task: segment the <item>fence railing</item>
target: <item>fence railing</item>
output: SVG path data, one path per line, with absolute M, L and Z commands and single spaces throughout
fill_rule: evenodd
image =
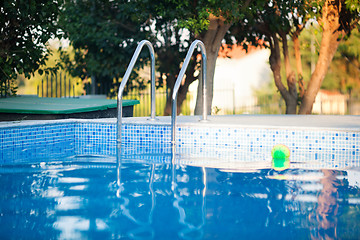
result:
M 223 115 L 246 114 L 281 114 L 285 113 L 285 104 L 280 96 L 272 95 L 267 95 L 263 96 L 243 99 L 242 103 L 235 104 L 231 106 L 223 107 L 225 106 L 213 106 L 212 111 L 212 115 Z M 149 116 L 150 112 L 150 92 L 146 91 L 133 91 L 124 96 L 124 99 L 135 99 L 140 101 L 140 105 L 135 105 L 134 110 L 134 116 L 137 117 L 145 116 Z M 156 115 L 161 117 L 164 113 L 164 111 L 168 94 L 165 90 L 156 90 Z M 184 115 L 194 115 L 195 102 L 194 100 L 195 96 L 189 92 L 187 95 L 186 100 L 183 102 L 181 114 Z
M 283 100 L 279 94 L 264 94 L 257 96 L 243 96 L 235 91 L 237 89 L 214 89 L 213 99 L 212 104 L 212 114 L 224 115 L 245 114 L 281 114 L 285 113 L 285 104 Z
M 11 96 L 15 95 L 15 94 L 17 90 L 17 86 L 14 86 L 13 81 L 11 80 L 0 80 L 0 98 L 8 97 Z
M 149 91 L 143 90 L 145 91 L 133 91 L 129 93 L 128 93 L 122 98 L 125 99 L 132 99 L 139 100 L 141 104 L 135 105 L 134 110 L 134 116 L 137 117 L 146 116 L 150 116 L 150 111 L 151 111 L 150 107 L 151 95 Z M 166 103 L 166 101 L 168 94 L 165 90 L 157 90 L 155 95 L 156 115 L 157 116 L 163 116 Z M 186 100 L 183 102 L 181 114 L 184 115 L 189 115 L 193 114 L 190 108 L 190 101 L 193 95 L 189 94 L 188 93 Z
M 240 98 L 236 94 L 233 89 L 226 90 L 218 90 L 214 89 L 214 96 L 219 95 L 221 100 L 218 105 L 213 100 L 212 115 L 219 115 L 252 114 L 285 114 L 285 103 L 281 96 L 277 94 Z M 77 93 L 75 87 L 76 83 L 74 84 L 71 78 L 65 73 L 58 73 L 45 76 L 37 87 L 37 95 L 40 97 L 77 97 Z M 322 100 L 320 103 L 322 109 L 326 108 L 331 110 L 318 112 L 316 110 L 316 104 L 314 104 L 313 114 L 343 114 L 360 115 L 360 99 L 352 97 L 348 99 L 346 103 L 340 106 L 345 109 L 339 111 L 339 103 L 333 100 L 329 101 Z M 135 99 L 140 101 L 140 104 L 134 106 L 134 117 L 150 116 L 150 104 L 151 98 L 149 88 L 142 91 L 135 90 L 127 93 L 124 99 Z M 166 100 L 169 93 L 163 88 L 156 90 L 156 116 L 160 116 L 164 115 Z M 195 96 L 190 92 L 188 92 L 186 99 L 183 103 L 181 115 L 193 115 L 195 106 Z M 5 97 L 12 93 L 4 90 L 6 88 L 5 84 L 11 84 L 2 82 L 0 88 L 0 96 Z M 90 83 L 85 84 L 83 82 L 81 86 L 77 86 L 76 88 L 90 87 Z
M 285 114 L 285 103 L 283 99 L 279 96 L 275 95 L 261 95 L 263 96 L 258 96 L 238 98 L 229 106 L 222 109 L 219 106 L 219 114 L 227 115 L 244 114 Z M 217 110 L 213 109 L 213 112 Z
M 75 85 L 71 83 L 71 79 L 67 74 L 60 72 L 61 73 L 56 73 L 50 74 L 45 76 L 45 78 L 41 80 L 40 84 L 37 87 L 37 95 L 40 97 L 50 97 L 54 98 L 67 97 L 75 97 Z

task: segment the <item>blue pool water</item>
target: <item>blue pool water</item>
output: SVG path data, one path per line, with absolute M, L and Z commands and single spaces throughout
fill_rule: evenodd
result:
M 239 167 L 235 169 L 209 168 L 183 165 L 159 164 L 127 160 L 123 163 L 121 173 L 121 188 L 117 184 L 117 166 L 114 158 L 90 158 L 86 157 L 54 162 L 38 162 L 23 164 L 5 164 L 0 167 L 0 239 L 235 239 L 360 239 L 360 195 L 359 182 L 360 170 L 356 168 L 344 170 L 292 168 L 280 172 L 270 168 L 247 169 Z
M 75 120 L 10 123 L 0 125 L 0 239 L 264 239 L 360 239 L 360 198 L 359 194 L 360 178 L 360 126 L 322 128 L 263 126 L 242 126 L 243 116 L 237 124 L 215 124 L 215 118 L 208 124 L 179 123 L 177 127 L 175 156 L 170 143 L 171 129 L 166 120 L 153 122 L 131 119 L 123 125 L 121 154 L 123 161 L 119 180 L 116 159 L 117 154 L 116 120 Z M 271 150 L 275 144 L 283 144 L 289 147 L 291 164 L 279 164 L 290 169 L 282 171 L 275 170 L 271 161 Z M 177 165 L 170 165 L 173 159 Z M 293 119 L 289 116 L 281 118 Z

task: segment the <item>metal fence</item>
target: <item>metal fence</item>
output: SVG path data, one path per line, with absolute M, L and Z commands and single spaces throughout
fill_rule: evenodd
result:
M 75 97 L 75 85 L 71 83 L 71 79 L 67 74 L 60 72 L 59 73 L 55 73 L 47 75 L 45 77 L 37 87 L 37 96 L 42 97 L 50 97 L 54 98 L 65 97 Z
M 146 116 L 150 116 L 151 108 L 151 96 L 150 92 L 145 90 L 146 91 L 133 91 L 129 93 L 128 93 L 122 98 L 127 99 L 132 99 L 139 100 L 141 104 L 135 105 L 134 110 L 134 116 L 137 117 Z M 166 103 L 166 101 L 168 94 L 166 90 L 157 90 L 155 96 L 156 116 L 163 116 Z M 192 95 L 188 93 L 186 100 L 183 102 L 181 114 L 184 115 L 190 115 L 194 113 L 191 110 L 190 104 L 190 100 L 192 97 Z
M 245 114 L 281 114 L 285 113 L 285 104 L 281 97 L 276 95 L 267 95 L 263 96 L 243 99 L 242 104 L 235 104 L 231 106 L 224 107 L 220 106 L 214 106 L 212 109 L 212 115 L 222 115 Z M 134 110 L 134 116 L 138 117 L 143 116 L 150 116 L 150 107 L 151 97 L 149 91 L 134 91 L 127 94 L 123 99 L 135 99 L 140 101 L 140 105 L 135 105 Z M 165 105 L 166 105 L 167 91 L 161 90 L 156 92 L 156 115 L 161 117 L 164 113 Z M 185 101 L 183 102 L 181 114 L 184 115 L 193 115 L 195 106 L 195 97 L 192 93 L 188 93 Z
M 212 115 L 225 115 L 248 114 L 285 114 L 286 108 L 285 102 L 280 95 L 276 94 L 271 95 L 266 95 L 243 98 L 244 99 L 239 98 L 232 104 L 220 106 L 212 106 Z M 146 91 L 140 92 L 133 92 L 124 97 L 124 99 L 136 99 L 140 101 L 140 104 L 134 107 L 134 116 L 150 116 L 150 93 Z M 156 91 L 156 116 L 163 116 L 166 102 L 166 98 L 167 94 L 166 91 Z M 182 106 L 181 115 L 194 115 L 195 97 L 190 93 L 188 93 L 187 97 Z M 360 99 L 350 99 L 345 107 L 345 112 L 342 114 L 360 115 Z M 331 108 L 337 110 L 320 113 L 323 114 L 334 114 L 339 115 L 340 113 L 335 106 Z M 336 102 L 328 102 L 324 101 L 320 104 L 326 105 L 330 104 L 337 105 L 339 104 Z M 320 114 L 314 111 L 314 114 Z
M 264 94 L 257 96 L 243 96 L 237 93 L 235 89 L 220 89 L 214 90 L 214 94 L 212 105 L 213 105 L 212 114 L 224 115 L 245 114 L 281 114 L 285 113 L 285 104 L 283 100 L 279 94 Z
M 18 87 L 17 86 L 14 80 L 0 80 L 0 98 L 4 98 L 14 96 L 16 95 Z
M 247 98 L 242 101 L 239 101 L 243 104 L 235 104 L 235 105 L 234 109 L 230 112 L 229 111 L 225 114 L 284 114 L 286 110 L 285 103 L 281 96 L 275 95 L 265 95 L 261 96 L 254 96 L 250 98 Z
M 213 101 L 212 114 L 215 115 L 255 114 L 285 114 L 285 103 L 279 94 L 265 95 L 242 98 L 236 95 L 233 88 L 223 90 L 214 90 L 214 95 L 220 96 L 221 101 L 217 106 Z M 70 77 L 65 73 L 60 72 L 44 76 L 37 88 L 37 95 L 40 97 L 76 97 L 75 86 Z M 339 111 L 338 102 L 331 100 L 321 100 L 320 104 L 323 111 L 325 105 L 330 111 L 316 112 L 316 104 L 314 104 L 314 114 L 342 114 L 360 115 L 360 99 L 351 97 L 345 103 L 340 105 L 345 109 Z M 138 117 L 143 116 L 150 116 L 151 104 L 150 88 L 142 91 L 135 90 L 126 94 L 123 99 L 135 99 L 140 101 L 140 104 L 134 106 L 134 116 Z M 164 111 L 168 94 L 166 90 L 163 88 L 156 90 L 156 115 L 160 116 L 164 115 Z M 193 115 L 195 106 L 195 95 L 189 92 L 182 106 L 181 115 Z M 0 86 L 0 90 L 1 97 L 6 96 L 7 92 L 2 90 L 6 86 Z M 86 84 L 82 83 L 83 86 L 77 86 L 81 88 L 90 88 L 90 83 Z M 337 109 L 335 112 L 331 109 Z
M 10 81 L 8 80 L 4 80 L 6 81 L 0 81 L 0 97 L 6 97 L 11 94 L 9 92 L 10 85 Z

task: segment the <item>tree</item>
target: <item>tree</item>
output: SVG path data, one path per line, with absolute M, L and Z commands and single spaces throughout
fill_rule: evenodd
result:
M 275 84 L 286 103 L 286 113 L 291 114 L 307 114 L 311 113 L 313 103 L 330 64 L 339 44 L 344 37 L 350 34 L 351 30 L 358 24 L 359 18 L 359 6 L 357 1 L 343 0 L 335 1 L 329 0 L 319 1 L 305 1 L 307 0 L 293 1 L 282 0 L 280 1 L 268 1 L 263 8 L 256 11 L 247 19 L 248 21 L 237 25 L 234 30 L 237 34 L 237 40 L 243 44 L 259 44 L 259 39 L 264 39 L 263 46 L 270 48 L 271 52 L 269 60 L 271 68 L 273 72 Z M 320 24 L 322 31 L 322 37 L 319 52 L 318 60 L 314 71 L 305 90 L 301 58 L 299 35 L 305 27 L 307 22 L 314 17 Z M 294 51 L 294 56 L 296 64 L 296 72 L 292 67 L 290 62 L 289 45 L 289 40 L 293 41 Z M 286 80 L 286 87 L 282 81 L 281 66 L 285 66 Z M 297 112 L 297 107 L 300 101 L 300 108 Z
M 186 47 L 190 46 L 192 40 L 194 40 L 194 36 L 190 33 L 187 39 L 181 39 L 184 29 L 180 28 L 175 24 L 171 24 L 173 20 L 169 20 L 164 22 L 156 20 L 157 29 L 162 28 L 165 30 L 157 32 L 162 36 L 163 41 L 157 39 L 154 44 L 157 57 L 157 61 L 158 65 L 157 69 L 160 73 L 160 76 L 158 80 L 158 86 L 166 85 L 167 95 L 164 111 L 165 116 L 171 115 L 172 97 L 173 89 L 178 75 L 180 71 L 180 66 L 186 55 L 188 48 Z M 195 75 L 195 70 L 198 68 L 196 59 L 196 55 L 195 53 L 186 72 L 186 79 L 180 87 L 179 89 L 177 101 L 177 110 L 179 114 L 181 111 L 183 102 L 185 101 L 189 86 L 197 79 L 198 75 Z
M 246 9 L 250 1 L 225 1 L 220 4 L 215 1 L 179 1 L 165 0 L 152 2 L 148 1 L 116 1 L 98 0 L 93 2 L 81 1 L 72 1 L 65 4 L 60 24 L 66 35 L 71 41 L 76 51 L 75 65 L 64 57 L 67 67 L 72 69 L 73 74 L 86 78 L 95 76 L 98 81 L 109 82 L 114 77 L 119 78 L 123 76 L 125 69 L 138 41 L 146 38 L 153 42 L 158 59 L 158 70 L 161 74 L 158 84 L 160 86 L 165 83 L 169 92 L 164 114 L 168 116 L 171 112 L 171 92 L 190 43 L 196 38 L 203 41 L 207 50 L 208 102 L 210 111 L 213 87 L 213 77 L 217 55 L 223 38 L 232 22 L 239 21 L 243 16 L 239 9 Z M 181 105 L 185 98 L 190 84 L 197 79 L 199 75 L 193 76 L 197 67 L 196 54 L 195 54 L 186 74 L 186 79 L 179 90 L 178 101 L 178 110 L 181 111 Z M 187 29 L 191 32 L 184 38 L 183 33 Z M 202 102 L 198 102 L 197 109 L 201 109 Z M 144 83 L 140 82 L 139 87 L 144 87 Z
M 334 90 L 338 91 L 344 94 L 350 93 L 355 96 L 360 95 L 360 45 L 358 44 L 360 40 L 360 34 L 358 29 L 354 29 L 346 40 L 341 42 L 329 67 L 327 74 L 322 83 L 321 89 Z M 313 26 L 305 28 L 300 36 L 301 50 L 303 50 L 302 59 L 303 64 L 304 76 L 311 76 L 311 69 L 314 70 L 314 64 L 317 60 L 317 54 L 320 48 L 321 36 L 320 26 L 314 23 Z M 307 51 L 308 49 L 312 49 L 312 51 Z
M 330 65 L 327 73 L 321 85 L 321 89 L 335 90 L 345 94 L 350 92 L 355 96 L 359 95 L 360 91 L 360 47 L 358 43 L 360 40 L 360 35 L 359 30 L 354 29 L 346 40 L 341 42 Z M 315 64 L 317 61 L 320 47 L 322 31 L 321 30 L 321 26 L 315 22 L 311 22 L 301 33 L 299 37 L 301 55 L 302 71 L 305 80 L 310 78 L 315 68 Z M 291 40 L 289 43 L 289 56 L 295 56 L 294 49 L 294 44 Z M 291 66 L 296 69 L 296 63 L 292 61 Z M 284 74 L 282 70 L 282 77 Z
M 253 10 L 248 8 L 250 4 L 250 0 L 240 0 L 236 1 L 224 1 L 220 2 L 214 1 L 210 1 L 210 7 L 201 10 L 208 12 L 208 25 L 206 29 L 198 31 L 200 32 L 196 37 L 203 41 L 207 52 L 207 85 L 208 89 L 207 94 L 207 108 L 210 114 L 213 95 L 213 83 L 217 56 L 223 40 L 228 31 L 233 24 L 237 22 L 243 21 L 247 18 L 245 17 Z M 202 81 L 199 81 L 199 85 L 195 110 L 195 114 L 201 114 L 202 110 Z M 253 4 L 257 6 L 257 5 L 263 1 L 260 0 Z
M 323 81 L 327 83 L 327 88 L 335 88 L 340 91 L 344 93 L 349 93 L 355 96 L 360 96 L 360 44 L 359 46 L 360 39 L 360 35 L 359 30 L 354 30 L 351 34 L 349 38 L 344 42 L 339 44 L 338 50 L 334 57 L 333 61 L 329 69 L 329 73 Z
M 57 22 L 59 11 L 62 1 L 57 0 L 51 1 L 46 0 L 28 1 L 21 0 L 17 1 L 6 0 L 1 2 L 0 9 L 0 85 L 2 88 L 6 81 L 12 81 L 16 79 L 17 74 L 24 74 L 27 79 L 38 70 L 40 66 L 44 64 L 50 53 L 47 48 L 47 42 L 50 38 L 59 37 Z M 6 85 L 6 92 L 17 90 L 15 85 Z
M 179 25 L 187 29 L 193 33 L 195 39 L 202 40 L 206 48 L 207 58 L 207 69 L 206 78 L 207 86 L 207 105 L 208 113 L 210 115 L 213 95 L 213 81 L 218 53 L 225 35 L 233 23 L 243 20 L 245 15 L 244 12 L 250 11 L 247 8 L 251 1 L 240 1 L 242 0 L 232 1 L 229 0 L 220 2 L 214 1 L 181 1 L 177 2 L 177 9 L 183 14 L 176 14 Z M 199 78 L 199 85 L 195 110 L 195 114 L 201 114 L 202 110 L 202 82 Z M 201 73 L 197 76 L 201 77 Z
M 132 55 L 139 41 L 147 38 L 147 32 L 145 29 L 149 16 L 142 11 L 142 5 L 144 1 L 140 4 L 136 1 L 123 1 L 119 0 L 115 1 L 106 0 L 84 1 L 80 0 L 78 1 L 67 1 L 64 6 L 60 16 L 59 25 L 64 32 L 66 37 L 70 40 L 75 51 L 75 61 L 71 61 L 67 55 L 63 54 L 62 58 L 66 68 L 69 69 L 73 76 L 78 76 L 85 80 L 91 77 L 92 84 L 95 88 L 93 93 L 99 93 L 99 86 L 114 90 L 106 93 L 113 97 L 119 84 L 119 79 L 123 76 L 130 61 Z M 129 81 L 134 85 L 128 84 L 127 89 L 135 86 L 139 88 L 145 88 L 145 83 L 134 73 L 131 78 L 137 81 Z M 137 63 L 138 68 L 146 62 L 147 53 L 143 52 Z
M 160 74 L 157 83 L 159 88 L 165 85 L 167 92 L 167 96 L 164 111 L 164 115 L 171 115 L 171 104 L 173 89 L 182 63 L 187 53 L 188 48 L 194 39 L 194 34 L 191 32 L 186 32 L 186 29 L 179 24 L 179 18 L 185 18 L 186 11 L 181 11 L 181 3 L 179 3 L 168 1 L 156 1 L 149 6 L 152 6 L 146 9 L 152 17 L 153 29 L 151 33 L 152 37 L 151 36 L 157 58 L 157 70 Z M 186 73 L 186 78 L 179 90 L 177 102 L 177 107 L 178 113 L 180 113 L 182 104 L 186 98 L 189 86 L 193 82 L 197 80 L 197 76 L 194 75 L 197 63 L 195 59 L 196 54 L 195 53 Z
M 82 82 L 80 78 L 76 78 L 69 76 L 68 72 L 63 69 L 59 69 L 58 65 L 60 58 L 61 51 L 58 50 L 61 44 L 67 44 L 66 41 L 56 39 L 48 42 L 51 55 L 47 59 L 45 64 L 40 67 L 38 71 L 33 74 L 27 81 L 23 74 L 19 74 L 16 81 L 18 88 L 18 94 L 37 94 L 42 95 L 44 90 L 45 96 L 56 96 L 55 87 L 59 93 L 59 87 L 57 87 L 55 83 L 51 85 L 51 79 L 55 80 L 61 77 L 62 75 L 62 79 L 66 78 L 67 79 L 66 83 L 68 91 L 70 91 L 71 95 L 78 96 L 82 94 L 84 90 Z M 73 58 L 73 48 L 70 46 L 65 49 L 72 60 Z M 41 70 L 49 72 L 45 74 L 39 74 L 40 69 Z M 63 93 L 65 93 L 66 89 L 63 89 Z M 62 84 L 64 85 L 64 81 Z
M 307 90 L 302 99 L 299 111 L 300 114 L 310 114 L 312 110 L 312 107 L 323 80 L 327 72 L 329 66 L 335 54 L 340 42 L 344 37 L 349 35 L 352 29 L 359 24 L 359 15 L 360 13 L 359 8 L 360 4 L 358 3 L 358 8 L 354 8 L 355 1 L 333 1 L 327 0 L 322 7 L 320 13 L 320 17 L 318 17 L 318 21 L 322 27 L 322 38 L 320 48 L 319 57 L 314 71 L 308 84 Z
M 192 1 L 180 1 L 165 0 L 154 2 L 154 10 L 155 22 L 167 19 L 167 21 L 173 24 L 172 29 L 180 30 L 184 28 L 190 31 L 189 37 L 185 42 L 186 44 L 180 43 L 180 45 L 187 46 L 195 39 L 203 40 L 207 54 L 207 105 L 208 112 L 210 114 L 213 94 L 213 80 L 215 69 L 216 61 L 220 47 L 225 35 L 233 23 L 243 20 L 247 12 L 252 10 L 248 8 L 250 0 L 243 1 L 239 0 L 235 1 L 224 1 L 220 2 L 208 0 Z M 188 71 L 185 79 L 179 90 L 178 99 L 178 111 L 180 111 L 182 102 L 185 98 L 190 84 L 201 76 L 201 74 L 194 75 L 194 66 L 197 70 L 200 65 L 196 64 L 196 59 L 193 59 L 192 65 L 188 67 Z M 200 114 L 202 110 L 202 82 L 200 78 L 195 110 L 195 114 Z M 170 91 L 180 70 L 179 65 L 174 65 L 179 69 L 175 75 L 169 74 L 167 81 Z M 170 103 L 171 94 L 167 102 L 166 113 L 170 114 Z M 263 1 L 257 1 L 258 3 Z M 157 30 L 161 32 L 158 28 Z

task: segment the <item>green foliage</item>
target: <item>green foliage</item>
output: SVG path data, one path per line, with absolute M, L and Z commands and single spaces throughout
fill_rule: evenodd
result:
M 295 54 L 287 55 L 287 46 L 291 46 L 288 50 L 293 50 L 290 43 L 292 39 L 302 38 L 302 34 L 309 19 L 313 22 L 318 21 L 319 25 L 319 33 L 324 25 L 321 21 L 326 21 L 322 17 L 325 1 L 314 1 L 298 0 L 294 1 L 282 0 L 280 1 L 263 1 L 263 7 L 259 1 L 253 1 L 249 8 L 253 11 L 247 11 L 246 20 L 235 25 L 230 29 L 234 35 L 238 43 L 244 45 L 246 50 L 248 45 L 256 46 L 261 45 L 271 49 L 270 63 L 276 77 L 276 81 L 282 95 L 288 103 L 293 102 L 296 89 L 294 84 L 289 81 L 288 77 L 295 67 Z M 342 7 L 339 13 L 339 27 L 336 31 L 343 31 L 346 36 L 341 36 L 345 39 L 349 37 L 352 30 L 359 22 L 360 16 L 358 7 L 360 2 L 351 0 L 342 0 L 329 3 L 336 8 L 337 5 L 342 6 L 346 5 L 346 7 Z M 307 50 L 303 56 L 307 56 L 305 67 L 303 72 L 297 76 L 299 81 L 310 79 L 310 63 L 316 63 L 317 59 L 308 47 Z M 334 88 L 334 81 L 328 81 L 324 80 L 324 87 Z M 309 36 L 315 40 L 318 38 L 310 35 L 318 35 L 312 32 Z M 285 74 L 283 65 L 287 66 L 287 73 Z M 288 112 L 297 112 L 295 108 Z M 321 78 L 313 79 L 315 82 Z M 310 46 L 310 40 L 306 44 Z M 293 58 L 290 62 L 286 60 Z M 299 91 L 300 100 L 302 96 Z M 301 102 L 298 97 L 298 103 L 302 103 Z M 322 42 L 318 39 L 317 43 Z M 293 67 L 290 67 L 292 61 Z M 324 66 L 320 64 L 317 66 Z M 294 104 L 289 105 L 294 106 Z
M 357 0 L 345 0 L 346 7 L 352 12 L 355 12 L 360 13 L 360 2 Z
M 30 1 L 20 0 L 16 1 L 8 0 L 3 0 L 0 6 L 0 82 L 2 87 L 4 87 L 4 83 L 10 81 L 5 90 L 14 92 L 16 89 L 14 82 L 18 74 L 24 74 L 27 79 L 38 70 L 40 66 L 44 64 L 50 53 L 46 47 L 48 39 L 61 36 L 58 33 L 57 19 L 62 0 L 51 1 L 45 0 Z
M 166 83 L 168 89 L 172 89 L 176 76 L 180 70 L 181 63 L 184 59 L 191 42 L 200 35 L 206 33 L 209 23 L 209 17 L 210 13 L 216 16 L 225 18 L 227 22 L 242 21 L 246 15 L 242 12 L 247 11 L 248 1 L 233 1 L 229 0 L 220 2 L 212 0 L 186 1 L 170 0 L 148 1 L 122 1 L 96 0 L 91 2 L 85 1 L 71 1 L 65 3 L 60 19 L 60 25 L 66 36 L 70 39 L 75 50 L 75 56 L 72 62 L 64 53 L 62 57 L 65 66 L 71 73 L 84 79 L 95 76 L 98 82 L 113 82 L 113 78 L 120 79 L 124 74 L 128 63 L 138 42 L 143 39 L 148 39 L 153 43 L 157 56 L 157 69 L 160 73 L 160 77 L 157 82 L 157 87 L 161 87 Z M 127 90 L 133 87 L 144 88 L 147 82 L 134 74 Z M 138 67 L 143 66 L 148 55 L 145 50 L 140 59 Z M 186 72 L 187 76 L 192 76 L 192 72 Z M 186 35 L 186 30 L 190 31 Z
M 295 30 L 300 25 L 305 23 L 308 19 L 309 5 L 307 5 L 305 0 L 289 1 L 286 0 L 276 1 L 258 0 L 260 1 L 251 1 L 251 4 L 247 10 L 243 11 L 246 20 L 234 24 L 230 30 L 233 35 L 236 39 L 238 43 L 245 46 L 250 45 L 257 46 L 261 45 L 265 47 L 270 47 L 269 43 L 272 43 L 270 36 L 279 33 L 289 34 Z M 265 42 L 259 41 L 260 39 L 265 40 Z
M 147 38 L 148 15 L 143 11 L 147 1 L 124 1 L 97 0 L 93 1 L 70 1 L 66 2 L 60 16 L 59 24 L 65 35 L 71 42 L 75 50 L 74 62 L 70 60 L 66 54 L 62 54 L 62 59 L 66 68 L 69 69 L 72 75 L 77 76 L 83 79 L 95 77 L 97 83 L 103 84 L 108 83 L 114 83 L 113 78 L 118 79 L 123 76 L 130 61 L 132 55 L 139 41 Z M 144 50 L 138 61 L 140 65 L 144 64 L 146 59 L 149 54 Z M 138 81 L 138 87 L 144 87 L 144 83 Z M 138 79 L 136 75 L 132 75 L 132 79 Z
M 360 38 L 360 32 L 356 29 L 351 33 L 350 37 L 339 45 L 338 50 L 334 57 L 333 61 L 330 67 L 328 74 L 324 80 L 323 88 L 330 89 L 329 85 L 333 87 L 332 89 L 335 89 L 343 93 L 351 92 L 353 96 L 360 96 L 360 44 L 359 46 Z
M 59 78 L 60 75 L 65 76 L 69 80 L 70 78 L 71 90 L 71 95 L 73 95 L 73 90 L 75 90 L 75 96 L 82 95 L 83 91 L 83 85 L 81 79 L 77 77 L 67 76 L 69 75 L 65 70 L 61 69 L 57 69 L 57 66 L 60 60 L 60 53 L 61 53 L 58 49 L 62 41 L 51 41 L 49 44 L 49 48 L 52 53 L 48 58 L 45 63 L 45 65 L 41 66 L 38 71 L 34 74 L 27 80 L 23 74 L 18 76 L 17 78 L 18 94 L 30 94 L 32 95 L 37 94 L 37 87 L 42 85 L 41 84 L 44 80 L 44 89 L 46 92 L 45 84 L 47 76 L 50 80 L 51 74 L 54 79 L 56 74 Z M 71 46 L 61 51 L 66 51 L 66 53 L 71 61 L 72 61 L 74 57 L 73 49 Z M 39 74 L 40 70 L 43 70 L 44 74 Z M 52 86 L 55 93 L 55 84 Z M 50 92 L 52 88 L 48 88 L 48 92 Z M 41 87 L 39 87 L 39 92 L 41 92 Z M 51 71 L 48 70 L 51 69 Z
M 253 9 L 248 8 L 248 1 L 238 0 L 226 0 L 221 2 L 213 0 L 185 1 L 164 0 L 162 1 L 156 1 L 156 5 L 161 5 L 163 9 L 166 8 L 166 11 L 173 11 L 177 14 L 173 14 L 179 23 L 179 27 L 188 29 L 190 31 L 196 36 L 200 34 L 204 34 L 208 30 L 209 20 L 209 15 L 212 14 L 215 16 L 224 18 L 228 22 L 233 23 L 243 21 L 248 14 Z M 171 4 L 175 5 L 175 8 L 169 8 L 163 7 Z M 263 0 L 259 0 L 258 3 L 264 2 Z M 163 12 L 158 12 L 161 16 Z

